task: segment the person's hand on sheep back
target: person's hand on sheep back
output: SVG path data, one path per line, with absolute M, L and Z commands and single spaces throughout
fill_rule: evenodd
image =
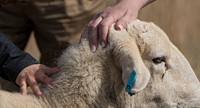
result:
M 42 93 L 37 84 L 39 82 L 49 85 L 51 87 L 55 86 L 53 80 L 48 76 L 50 76 L 60 71 L 60 68 L 57 67 L 51 68 L 41 64 L 34 64 L 29 66 L 28 66 L 23 69 L 19 74 L 17 77 L 16 82 L 20 87 L 21 93 L 24 95 L 28 94 L 27 93 L 27 87 L 30 86 L 30 87 L 36 96 L 41 96 L 42 94 Z
M 147 4 L 155 0 L 118 0 L 116 4 L 107 8 L 103 11 L 97 14 L 89 24 L 87 27 L 88 27 L 89 31 L 88 37 L 89 39 L 91 51 L 94 52 L 97 48 L 99 42 L 103 48 L 104 47 L 107 45 L 107 37 L 108 31 L 112 24 L 115 23 L 114 27 L 115 27 L 116 30 L 120 30 L 124 28 L 126 28 L 127 24 L 136 19 L 138 15 L 139 10 Z

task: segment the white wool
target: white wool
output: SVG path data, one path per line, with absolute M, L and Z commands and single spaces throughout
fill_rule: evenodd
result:
M 105 48 L 98 47 L 97 51 L 93 54 L 90 50 L 87 39 L 82 39 L 80 44 L 75 44 L 66 49 L 58 60 L 58 64 L 61 68 L 61 72 L 51 77 L 55 80 L 57 87 L 52 89 L 45 85 L 40 86 L 44 94 L 39 99 L 32 94 L 25 96 L 20 95 L 20 93 L 11 93 L 0 90 L 0 108 L 119 108 L 131 108 L 138 107 L 145 108 L 154 107 L 152 108 L 161 107 L 200 107 L 200 93 L 199 82 L 194 73 L 189 63 L 176 47 L 172 44 L 164 32 L 158 27 L 152 23 L 148 23 L 137 20 L 127 26 L 129 27 L 120 31 L 115 31 L 112 26 L 109 32 L 108 46 Z M 137 76 L 135 84 L 132 90 L 136 95 L 131 96 L 124 90 L 130 73 L 134 70 L 137 72 Z

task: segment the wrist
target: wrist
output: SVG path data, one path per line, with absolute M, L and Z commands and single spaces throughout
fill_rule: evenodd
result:
M 123 1 L 133 3 L 133 5 L 139 9 L 140 9 L 145 6 L 155 1 L 156 0 L 117 0 L 117 2 L 125 2 Z
M 145 6 L 156 0 L 135 0 L 136 3 L 139 3 L 137 4 L 140 9 L 143 8 Z M 134 0 L 133 0 L 134 1 Z
M 157 0 L 144 0 L 145 2 L 143 3 L 146 3 L 142 6 L 144 7 L 149 4 L 150 4 L 155 1 Z

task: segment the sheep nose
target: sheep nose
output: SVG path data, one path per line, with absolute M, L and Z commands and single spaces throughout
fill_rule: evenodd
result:
M 127 82 L 127 84 L 125 89 L 126 93 L 127 91 L 130 96 L 131 96 L 135 94 L 134 90 L 133 92 L 132 89 L 134 86 L 137 75 L 137 73 L 134 69 L 134 71 L 132 71 Z

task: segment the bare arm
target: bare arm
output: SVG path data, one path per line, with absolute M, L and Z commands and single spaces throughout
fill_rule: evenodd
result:
M 148 0 L 148 2 L 142 7 L 144 7 L 150 4 L 155 1 L 157 0 Z

